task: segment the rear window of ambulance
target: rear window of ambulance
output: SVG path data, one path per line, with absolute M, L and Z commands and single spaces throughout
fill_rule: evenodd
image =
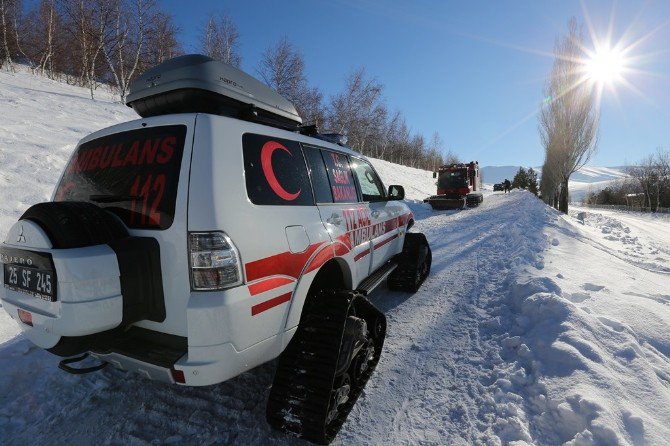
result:
M 168 229 L 174 220 L 176 196 L 187 128 L 183 125 L 174 125 L 141 129 L 110 135 L 81 144 L 70 161 L 56 190 L 55 201 L 84 201 L 94 203 L 114 213 L 130 228 L 143 229 Z

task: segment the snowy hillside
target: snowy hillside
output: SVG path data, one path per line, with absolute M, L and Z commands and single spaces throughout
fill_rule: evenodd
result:
M 133 111 L 119 103 L 111 103 L 109 94 L 99 91 L 95 93 L 101 99 L 91 102 L 89 90 L 70 86 L 41 77 L 35 77 L 23 72 L 14 74 L 1 70 L 0 76 L 0 188 L 2 195 L 0 202 L 0 231 L 2 239 L 9 227 L 30 204 L 48 200 L 60 172 L 79 139 L 94 130 L 136 117 Z
M 386 184 L 403 184 L 416 219 L 416 230 L 425 232 L 433 249 L 433 271 L 420 291 L 412 295 L 380 289 L 370 298 L 388 317 L 388 335 L 379 366 L 334 443 L 340 445 L 422 444 L 427 445 L 513 444 L 556 445 L 666 444 L 670 434 L 670 254 L 670 218 L 577 209 L 569 216 L 562 216 L 526 192 L 487 193 L 481 207 L 460 211 L 433 211 L 420 200 L 434 192 L 432 173 L 374 160 Z M 4 311 L 0 311 L 0 437 L 7 445 L 96 444 L 195 444 L 296 445 L 305 443 L 270 430 L 265 421 L 265 408 L 275 364 L 266 364 L 225 383 L 203 388 L 183 388 L 150 381 L 109 367 L 92 375 L 74 376 L 57 369 L 58 358 L 30 344 Z M 30 204 L 46 200 L 75 141 L 89 131 L 133 117 L 132 110 L 106 100 L 86 100 L 86 91 L 26 75 L 0 72 L 0 237 Z M 577 211 L 587 211 L 583 226 L 575 217 Z

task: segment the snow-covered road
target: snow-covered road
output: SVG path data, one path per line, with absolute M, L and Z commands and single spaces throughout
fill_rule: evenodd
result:
M 341 436 L 344 444 L 374 443 L 385 444 L 480 444 L 492 441 L 508 427 L 499 425 L 495 395 L 495 367 L 500 361 L 497 342 L 487 312 L 491 302 L 498 302 L 507 291 L 512 272 L 519 263 L 534 262 L 545 243 L 543 234 L 526 234 L 536 216 L 537 199 L 526 194 L 489 194 L 481 207 L 461 212 L 436 212 L 417 206 L 415 212 L 419 218 L 416 231 L 425 232 L 433 250 L 434 262 L 431 276 L 416 295 L 409 296 L 382 290 L 374 300 L 387 314 L 389 326 L 385 355 L 377 373 L 368 386 L 365 400 L 355 408 L 351 421 Z

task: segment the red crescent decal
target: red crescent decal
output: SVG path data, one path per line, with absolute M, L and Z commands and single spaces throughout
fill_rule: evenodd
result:
M 302 190 L 299 190 L 293 194 L 285 190 L 279 183 L 273 170 L 272 161 L 272 155 L 276 149 L 280 149 L 285 151 L 292 156 L 291 152 L 285 147 L 279 143 L 274 141 L 268 141 L 263 146 L 261 152 L 261 163 L 264 174 L 270 186 L 275 193 L 277 195 L 284 200 L 289 201 L 295 200 L 300 194 Z

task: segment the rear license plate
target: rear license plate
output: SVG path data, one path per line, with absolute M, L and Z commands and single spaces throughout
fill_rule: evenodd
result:
M 52 302 L 56 301 L 56 283 L 54 271 L 50 270 L 40 269 L 11 264 L 4 264 L 4 284 L 5 288 L 25 293 L 44 300 Z

